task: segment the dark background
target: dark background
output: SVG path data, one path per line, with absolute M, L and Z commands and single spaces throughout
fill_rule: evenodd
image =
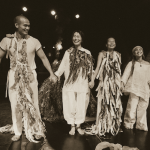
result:
M 81 30 L 85 33 L 85 38 L 82 46 L 85 48 L 90 50 L 92 54 L 95 59 L 95 67 L 96 65 L 98 53 L 102 50 L 106 50 L 106 41 L 108 37 L 115 37 L 117 45 L 116 50 L 121 53 L 122 57 L 122 70 L 124 70 L 125 64 L 130 60 L 131 52 L 133 47 L 139 45 L 144 48 L 145 57 L 148 53 L 150 48 L 150 0 L 0 0 L 0 41 L 7 34 L 13 34 L 15 31 L 13 20 L 15 16 L 22 14 L 29 18 L 31 24 L 31 28 L 29 34 L 39 40 L 44 48 L 43 48 L 51 64 L 55 58 L 55 49 L 52 48 L 57 42 L 59 38 L 63 39 L 62 42 L 63 48 L 60 52 L 60 59 L 61 59 L 66 49 L 72 46 L 71 37 L 73 31 L 77 29 Z M 9 68 L 9 61 L 4 57 L 0 65 L 1 79 L 6 82 L 6 78 L 7 72 Z M 47 72 L 42 63 L 40 59 L 36 56 L 37 72 Z M 49 13 L 51 10 L 55 10 L 57 14 L 57 19 Z M 28 12 L 24 12 L 22 9 L 24 6 L 28 8 Z M 75 16 L 77 13 L 80 14 L 80 18 L 76 20 Z M 51 53 L 52 55 L 50 58 L 47 53 Z
M 47 55 L 50 51 L 52 53 L 52 57 L 48 58 L 52 61 L 55 56 L 55 51 L 52 47 L 57 41 L 59 37 L 63 37 L 63 49 L 61 52 L 61 57 L 66 49 L 67 49 L 72 45 L 71 40 L 71 34 L 75 29 L 79 29 L 83 31 L 85 35 L 85 39 L 83 45 L 86 48 L 90 50 L 96 61 L 98 53 L 105 48 L 106 41 L 109 36 L 113 36 L 116 40 L 117 44 L 116 50 L 122 54 L 122 58 L 123 66 L 126 64 L 127 60 L 131 54 L 131 51 L 134 46 L 139 45 L 143 47 L 145 52 L 145 56 L 149 52 L 150 44 L 150 0 L 0 0 L 0 41 L 7 34 L 9 33 L 13 34 L 15 30 L 13 22 L 14 17 L 17 15 L 23 14 L 28 17 L 31 23 L 31 28 L 29 34 L 34 37 L 38 39 L 46 48 L 44 50 Z M 56 12 L 59 19 L 57 19 L 49 13 L 53 8 Z M 36 57 L 37 69 L 41 65 L 41 61 Z M 28 12 L 23 12 L 22 7 L 25 6 L 28 8 Z M 79 13 L 81 17 L 78 19 L 75 18 L 75 14 Z M 4 70 L 9 69 L 9 65 L 4 67 L 0 66 Z

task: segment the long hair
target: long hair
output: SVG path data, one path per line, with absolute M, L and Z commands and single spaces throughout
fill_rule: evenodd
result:
M 132 52 L 132 63 L 131 72 L 130 76 L 132 76 L 134 71 L 134 69 L 136 58 Z M 142 47 L 143 52 L 142 59 L 145 60 L 144 51 Z M 135 49 L 135 48 L 134 47 L 134 49 Z

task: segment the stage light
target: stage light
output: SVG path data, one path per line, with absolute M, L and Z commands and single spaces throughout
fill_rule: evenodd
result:
M 53 48 L 55 48 L 54 45 Z
M 78 18 L 77 19 L 81 16 L 78 14 L 74 16 L 76 17 L 74 18 Z
M 62 45 L 62 41 L 58 41 L 55 46 L 56 50 L 58 51 L 62 49 L 63 48 Z
M 21 8 L 24 9 L 22 10 L 26 12 L 27 10 L 27 8 L 26 7 Z
M 45 46 L 42 47 L 45 48 Z
M 51 13 L 53 16 L 57 13 L 53 10 L 52 9 Z
M 62 49 L 62 45 L 60 44 L 57 45 L 57 50 L 61 50 Z

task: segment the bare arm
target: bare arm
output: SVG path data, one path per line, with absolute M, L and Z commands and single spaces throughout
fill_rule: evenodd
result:
M 2 59 L 6 53 L 6 51 L 5 51 L 0 48 L 0 64 Z
M 50 75 L 50 81 L 51 79 L 54 83 L 55 82 L 57 81 L 57 77 L 55 76 L 53 72 L 50 64 L 43 50 L 42 49 L 41 47 L 38 51 L 36 51 L 37 54 L 41 60 L 42 60 L 43 64 L 48 71 L 49 71 Z
M 42 60 L 43 64 L 50 74 L 50 75 L 54 75 L 50 64 L 43 50 L 42 49 L 41 47 L 38 51 L 36 51 L 37 54 L 41 60 Z
M 93 78 L 94 81 L 98 73 L 101 63 L 102 63 L 103 53 L 100 52 L 98 56 L 97 64 Z

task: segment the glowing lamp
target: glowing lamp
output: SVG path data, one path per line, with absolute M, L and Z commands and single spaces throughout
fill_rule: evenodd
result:
M 57 13 L 53 10 L 52 9 L 51 13 L 53 16 Z
M 74 16 L 78 19 L 80 16 L 78 13 L 77 15 Z
M 22 10 L 26 12 L 27 10 L 27 8 L 26 7 L 21 8 L 24 9 Z

